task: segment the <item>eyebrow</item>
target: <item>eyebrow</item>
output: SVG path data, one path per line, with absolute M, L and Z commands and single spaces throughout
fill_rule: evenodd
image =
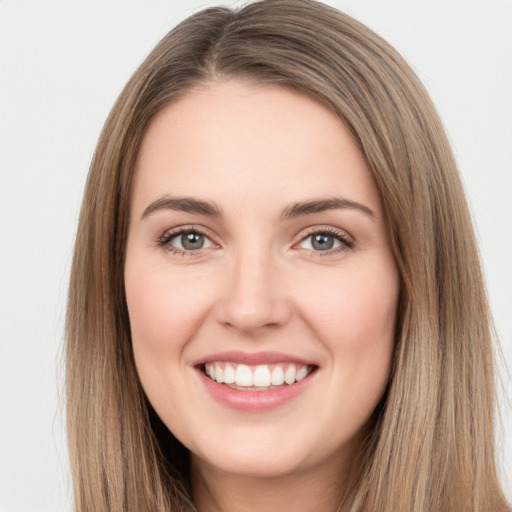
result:
M 282 212 L 281 218 L 285 220 L 313 214 L 335 209 L 355 209 L 365 214 L 375 220 L 375 214 L 371 209 L 360 203 L 340 197 L 333 197 L 302 202 L 293 203 Z M 179 197 L 165 196 L 151 203 L 144 211 L 141 217 L 143 219 L 161 210 L 171 210 L 204 215 L 216 218 L 223 218 L 223 214 L 222 209 L 212 202 L 205 201 L 189 197 Z
M 177 197 L 165 196 L 150 204 L 144 211 L 141 217 L 143 219 L 158 211 L 165 210 L 172 210 L 198 214 L 218 218 L 222 218 L 223 216 L 222 210 L 216 205 L 214 203 L 196 199 L 189 197 Z
M 334 197 L 330 198 L 327 198 L 302 202 L 298 202 L 291 205 L 284 210 L 281 216 L 282 219 L 290 219 L 306 215 L 309 215 L 335 209 L 355 209 L 367 215 L 372 219 L 376 218 L 375 213 L 369 208 L 363 204 L 340 197 Z

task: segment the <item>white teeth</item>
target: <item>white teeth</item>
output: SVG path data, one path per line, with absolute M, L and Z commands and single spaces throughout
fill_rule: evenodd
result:
M 224 373 L 222 368 L 219 364 L 215 364 L 215 380 L 219 383 L 223 383 L 224 381 Z
M 250 387 L 248 386 L 253 386 L 253 375 L 251 369 L 247 365 L 239 364 L 236 370 L 235 379 L 236 385 L 241 386 Z
M 305 366 L 303 366 L 299 368 L 296 373 L 296 381 L 298 382 L 304 379 L 308 374 L 308 368 Z
M 307 377 L 310 372 L 310 368 L 306 365 L 286 364 L 286 371 L 283 364 L 279 364 L 274 366 L 271 373 L 268 365 L 259 365 L 255 367 L 251 367 L 243 364 L 239 365 L 219 362 L 205 364 L 204 371 L 211 379 L 219 383 L 233 384 L 237 386 L 246 387 L 266 388 L 272 386 L 280 386 L 285 383 L 289 385 L 302 380 Z
M 273 385 L 278 386 L 283 384 L 285 379 L 284 374 L 284 372 L 281 366 L 276 366 L 272 372 L 271 379 L 272 386 Z
M 228 384 L 233 384 L 235 381 L 235 372 L 234 368 L 230 365 L 229 364 L 225 366 L 224 373 L 224 382 Z
M 264 365 L 259 365 L 261 366 L 257 366 L 254 372 L 254 386 L 259 387 L 268 387 L 271 383 L 271 375 L 268 366 Z
M 296 378 L 296 369 L 294 365 L 289 365 L 284 375 L 285 381 L 286 383 L 290 385 L 294 383 Z

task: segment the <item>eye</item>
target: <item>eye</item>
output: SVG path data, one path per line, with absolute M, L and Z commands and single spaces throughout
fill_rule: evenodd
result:
M 180 254 L 193 253 L 200 250 L 215 247 L 215 244 L 205 234 L 200 231 L 192 229 L 181 229 L 164 234 L 158 242 L 160 246 L 164 247 L 170 251 Z
M 303 238 L 296 247 L 317 252 L 334 253 L 348 249 L 353 247 L 354 241 L 345 233 L 340 231 L 324 230 L 313 232 Z

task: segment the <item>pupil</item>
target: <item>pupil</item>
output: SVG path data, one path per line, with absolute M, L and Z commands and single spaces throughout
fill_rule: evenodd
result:
M 317 234 L 313 236 L 312 245 L 314 249 L 322 251 L 323 250 L 328 250 L 333 247 L 334 241 L 333 237 L 325 234 Z
M 196 250 L 202 248 L 204 241 L 204 235 L 197 233 L 187 233 L 182 236 L 182 245 L 184 249 L 191 250 Z

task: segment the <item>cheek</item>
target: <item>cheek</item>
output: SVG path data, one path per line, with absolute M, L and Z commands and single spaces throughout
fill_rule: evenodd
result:
M 181 345 L 185 344 L 195 331 L 197 325 L 201 323 L 209 301 L 208 292 L 198 294 L 193 281 L 185 274 L 171 273 L 161 268 L 157 268 L 142 270 L 134 265 L 127 264 L 125 275 L 125 282 L 126 296 L 133 342 L 135 351 L 140 346 L 147 350 L 159 352 L 174 351 Z M 137 272 L 131 272 L 132 268 L 137 268 Z
M 399 278 L 394 265 L 376 266 L 370 264 L 344 270 L 337 278 L 318 282 L 313 286 L 309 285 L 304 294 L 301 309 L 310 326 L 316 333 L 331 354 L 333 364 L 343 365 L 343 375 L 349 375 L 355 380 L 361 380 L 368 375 L 381 376 L 381 380 L 387 380 L 393 351 L 399 288 Z
M 193 280 L 184 271 L 170 272 L 169 268 L 161 264 L 154 265 L 145 261 L 135 259 L 132 253 L 126 263 L 125 272 L 125 289 L 135 363 L 141 383 L 152 405 L 166 424 L 171 425 L 179 424 L 173 411 L 183 408 L 182 397 L 188 397 L 188 406 L 194 400 L 186 391 L 186 385 L 180 376 L 186 365 L 184 354 L 187 346 L 203 320 L 209 298 L 207 293 L 198 294 Z

